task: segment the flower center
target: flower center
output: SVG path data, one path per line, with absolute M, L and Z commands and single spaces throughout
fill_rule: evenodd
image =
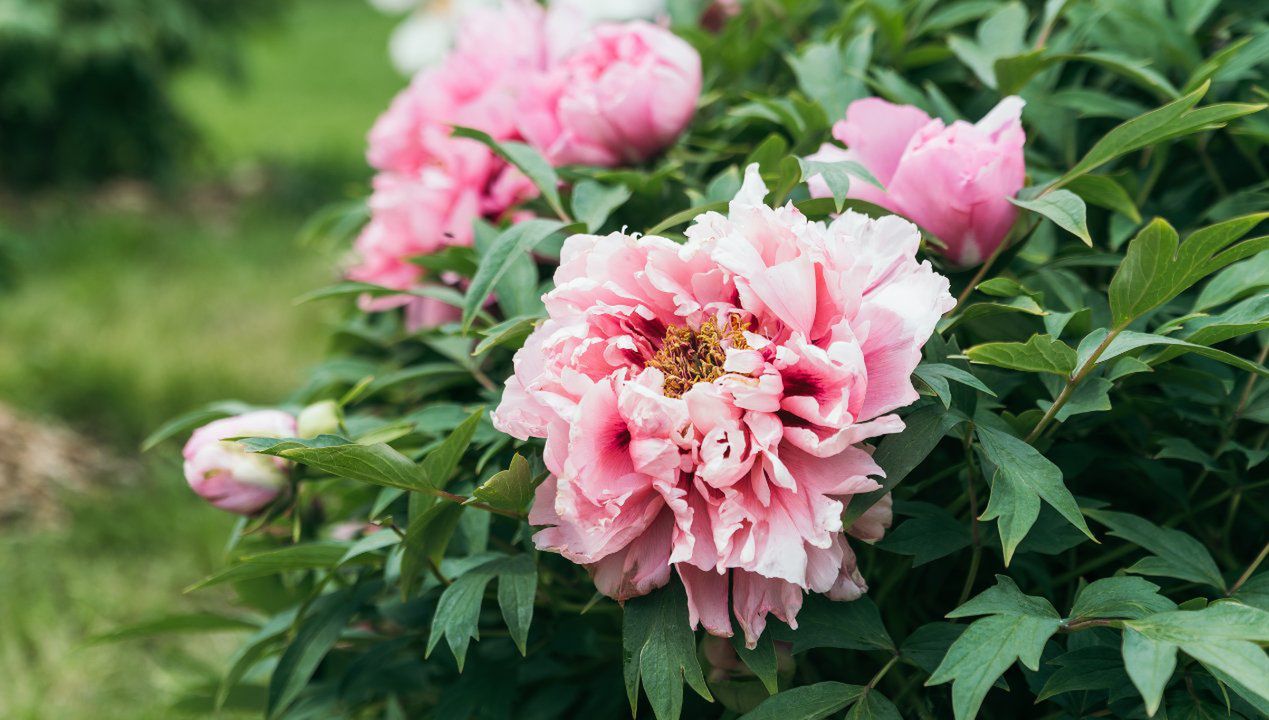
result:
M 725 374 L 723 367 L 727 355 L 722 341 L 728 341 L 728 347 L 739 349 L 748 349 L 744 334 L 749 324 L 733 314 L 721 329 L 713 319 L 706 321 L 695 331 L 687 327 L 671 326 L 667 330 L 659 350 L 644 366 L 659 369 L 665 376 L 663 391 L 667 397 L 678 398 L 697 383 L 711 382 Z

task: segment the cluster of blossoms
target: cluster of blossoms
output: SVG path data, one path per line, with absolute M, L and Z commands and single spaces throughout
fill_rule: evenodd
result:
M 537 546 L 589 566 L 600 591 L 619 600 L 647 593 L 678 574 L 688 593 L 691 620 L 715 635 L 732 635 L 729 604 L 752 647 L 772 614 L 794 626 L 805 590 L 851 600 L 867 589 L 843 532 L 874 541 L 889 524 L 889 506 L 881 503 L 851 528 L 843 528 L 842 513 L 852 495 L 876 490 L 881 472 L 864 440 L 904 429 L 894 411 L 918 398 L 910 378 L 938 318 L 953 306 L 946 279 L 915 259 L 921 232 L 895 215 L 874 220 L 849 211 L 829 224 L 810 221 L 792 206 L 770 209 L 756 167 L 750 167 L 727 216 L 706 212 L 689 227 L 685 246 L 656 236 L 572 236 L 564 244 L 554 289 L 544 297 L 548 316 L 521 349 L 494 420 L 496 427 L 518 438 L 543 437 L 550 478 L 539 487 L 530 516 Z
M 690 45 L 663 28 L 640 21 L 587 27 L 586 15 L 563 4 L 548 11 L 530 0 L 509 0 L 500 7 L 477 10 L 468 17 L 458 31 L 453 52 L 439 66 L 420 72 L 369 132 L 368 161 L 377 171 L 369 204 L 372 218 L 355 243 L 359 262 L 347 272 L 350 278 L 406 292 L 422 282 L 424 270 L 409 259 L 455 245 L 472 245 L 476 219 L 498 220 L 538 192 L 526 177 L 478 141 L 452 136 L 455 125 L 484 131 L 495 140 L 530 142 L 554 165 L 577 163 L 609 166 L 645 160 L 672 143 L 690 121 L 701 89 L 700 58 Z M 407 303 L 411 327 L 433 325 L 452 317 L 453 310 L 436 301 L 398 296 L 365 302 L 364 310 L 381 310 Z
M 863 182 L 852 183 L 848 195 L 906 216 L 937 237 L 943 245 L 943 252 L 953 264 L 964 267 L 979 264 L 1001 245 L 1017 216 L 1017 209 L 1009 200 L 1023 187 L 1025 172 L 1023 149 L 1025 135 L 1020 122 L 1023 100 L 1012 96 L 1005 99 L 975 125 L 959 120 L 948 126 L 916 107 L 893 104 L 875 97 L 855 101 L 847 108 L 846 117 L 833 126 L 833 136 L 847 146 L 846 150 L 826 143 L 811 159 L 828 162 L 850 160 L 861 163 L 882 183 L 884 190 Z M 812 195 L 826 197 L 831 194 L 823 180 L 816 178 L 810 184 Z

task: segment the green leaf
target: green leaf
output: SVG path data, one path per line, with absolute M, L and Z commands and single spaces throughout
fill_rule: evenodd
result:
M 881 183 L 862 165 L 853 161 L 837 161 L 831 162 L 811 160 L 799 157 L 798 161 L 802 170 L 801 181 L 806 182 L 817 176 L 823 180 L 832 194 L 836 209 L 840 212 L 847 197 L 851 183 L 852 175 L 882 189 Z
M 1207 92 L 1208 84 L 1204 84 L 1192 92 L 1168 104 L 1127 121 L 1108 132 L 1067 172 L 1052 183 L 1051 187 L 1061 187 L 1075 178 L 1092 171 L 1118 157 L 1153 144 L 1161 140 L 1193 132 L 1209 124 L 1209 115 L 1194 115 L 1191 110 Z M 1248 108 L 1243 114 L 1247 114 L 1256 110 Z
M 875 689 L 866 688 L 859 700 L 851 707 L 846 716 L 846 720 L 902 720 L 902 716 L 892 702 Z
M 1254 293 L 1269 287 L 1269 251 L 1263 251 L 1246 260 L 1230 265 L 1213 276 L 1203 288 L 1193 307 L 1193 311 L 1205 311 L 1222 304 L 1239 299 L 1247 294 Z
M 1041 194 L 1033 199 L 1008 198 L 1013 204 L 1041 215 L 1079 238 L 1091 248 L 1093 244 L 1087 225 L 1086 208 L 1083 198 L 1073 192 L 1063 189 L 1057 189 Z
M 657 720 L 676 720 L 680 717 L 683 699 L 683 684 L 685 680 L 703 699 L 712 700 L 696 656 L 695 636 L 689 624 L 686 596 L 680 583 L 672 581 L 669 585 L 642 597 L 626 601 L 623 624 L 623 671 L 627 693 L 633 712 L 637 706 L 638 693 L 641 682 Z
M 863 32 L 856 34 L 844 48 L 837 42 L 806 43 L 799 55 L 789 56 L 787 60 L 803 93 L 822 107 L 827 118 L 831 121 L 844 117 L 846 108 L 851 102 L 869 95 L 866 72 L 872 55 L 872 32 L 870 27 Z
M 758 707 L 743 716 L 740 720 L 821 720 L 845 708 L 858 699 L 865 692 L 862 686 L 830 681 L 825 681 L 784 691 L 763 701 Z
M 584 180 L 574 185 L 571 201 L 574 218 L 585 224 L 588 232 L 595 233 L 601 229 L 611 214 L 631 197 L 631 190 L 623 185 L 605 185 L 592 180 Z
M 1064 484 L 1060 469 L 1027 443 L 1002 430 L 977 424 L 974 429 L 982 452 L 996 468 L 988 504 L 980 519 L 984 520 L 997 519 L 1006 567 L 1009 563 L 1015 550 L 1038 517 L 1041 498 L 1065 519 L 1091 539 L 1095 539 L 1086 524 L 1074 498 Z
M 527 554 L 519 554 L 501 561 L 497 568 L 498 576 L 498 597 L 499 605 L 510 634 L 522 655 L 527 655 L 527 641 L 534 610 L 534 600 L 537 588 L 537 568 L 531 555 Z
M 730 201 L 723 200 L 692 207 L 671 215 L 646 231 L 645 235 L 657 235 L 669 229 L 691 221 L 699 215 L 709 212 L 724 212 L 728 209 Z
M 833 601 L 819 594 L 807 594 L 797 618 L 798 628 L 794 630 L 778 626 L 772 629 L 780 635 L 775 639 L 792 641 L 794 654 L 817 648 L 837 648 L 859 650 L 895 650 L 895 645 L 885 628 L 875 604 L 866 596 L 850 602 Z
M 848 527 L 882 497 L 893 489 L 925 459 L 947 432 L 965 420 L 963 415 L 950 413 L 935 403 L 918 408 L 904 418 L 905 428 L 902 432 L 886 436 L 878 445 L 872 459 L 887 473 L 877 490 L 852 496 L 843 513 L 843 526 Z
M 910 517 L 890 531 L 875 545 L 885 551 L 913 556 L 913 567 L 950 555 L 970 546 L 972 540 L 969 528 L 940 506 L 922 502 L 896 503 L 896 513 Z
M 1023 55 L 1028 18 L 1025 6 L 1018 2 L 1010 2 L 1002 5 L 978 25 L 974 41 L 955 35 L 949 37 L 947 41 L 949 48 L 966 66 L 970 68 L 983 84 L 996 90 L 999 86 L 995 68 L 998 60 Z M 1023 72 L 1015 66 L 1031 62 L 1019 59 L 1016 63 L 1004 62 L 1012 84 Z M 1002 90 L 1000 94 L 1010 94 Z
M 443 489 L 454 473 L 460 461 L 470 445 L 472 438 L 484 415 L 484 407 L 473 412 L 438 446 L 429 453 L 419 465 L 425 479 L 429 486 L 436 489 Z
M 1076 352 L 1062 341 L 1049 335 L 1036 334 L 1024 342 L 993 342 L 981 344 L 968 349 L 964 352 L 971 362 L 1027 372 L 1050 373 L 1069 378 L 1076 368 Z
M 561 218 L 568 218 L 561 202 L 558 190 L 560 182 L 555 170 L 539 152 L 530 146 L 523 143 L 511 141 L 499 142 L 483 131 L 467 127 L 455 126 L 452 133 L 454 137 L 472 139 L 484 144 L 505 160 L 516 167 L 533 182 L 553 211 Z
M 913 374 L 928 385 L 942 402 L 945 408 L 950 408 L 951 402 L 951 391 L 949 382 L 956 382 L 983 392 L 992 397 L 997 395 L 976 377 L 967 371 L 957 367 L 943 363 L 921 363 Z
M 946 615 L 949 618 L 960 618 L 984 615 L 1008 615 L 1060 618 L 1057 612 L 1047 600 L 1041 597 L 1024 595 L 1010 576 L 996 575 L 997 584 L 983 591 Z
M 1099 646 L 1079 647 L 1054 659 L 1052 663 L 1059 666 L 1047 679 L 1036 698 L 1037 703 L 1062 693 L 1092 691 L 1113 691 L 1129 683 L 1120 652 L 1113 647 Z
M 1158 594 L 1159 587 L 1139 577 L 1118 576 L 1098 580 L 1084 587 L 1077 597 L 1071 612 L 1071 619 L 1106 618 L 1123 618 L 1134 619 L 1161 612 L 1176 610 L 1176 605 L 1172 601 Z
M 446 640 L 461 672 L 465 663 L 465 656 L 471 640 L 479 638 L 478 622 L 484 594 L 489 582 L 497 578 L 499 584 L 498 601 L 510 633 L 518 648 L 524 653 L 533 612 L 533 600 L 537 585 L 537 570 L 531 555 L 522 554 L 495 558 L 465 572 L 451 583 L 441 595 L 433 620 L 426 651 L 428 657 L 443 636 Z
M 1069 182 L 1066 187 L 1072 192 L 1078 195 L 1087 203 L 1114 211 L 1128 218 L 1134 223 L 1138 224 L 1142 222 L 1139 210 L 1131 197 L 1119 183 L 1107 176 L 1089 174 L 1078 177 Z
M 475 347 L 472 352 L 472 356 L 479 356 L 495 347 L 505 345 L 511 345 L 518 348 L 531 333 L 540 317 L 534 316 L 517 316 L 480 331 L 483 338 Z
M 1165 612 L 1126 622 L 1123 647 L 1125 664 L 1129 675 L 1142 694 L 1151 715 L 1157 709 L 1162 692 L 1176 665 L 1175 655 L 1178 647 L 1224 680 L 1233 690 L 1253 704 L 1269 703 L 1269 658 L 1256 643 L 1269 642 L 1269 612 L 1231 601 L 1221 601 L 1200 610 Z
M 245 403 L 234 401 L 223 401 L 211 404 L 169 420 L 144 439 L 141 445 L 141 452 L 147 452 L 168 439 L 191 431 L 212 421 L 232 415 L 241 414 L 258 408 Z
M 293 570 L 331 568 L 338 564 L 350 546 L 346 543 L 333 541 L 317 541 L 244 556 L 233 565 L 187 588 L 188 592 L 227 582 L 258 578 Z
M 1148 364 L 1155 365 L 1184 353 L 1195 353 L 1261 376 L 1269 373 L 1262 365 L 1221 350 L 1174 337 L 1129 331 L 1122 331 L 1108 344 L 1099 359 L 1099 364 L 1110 361 L 1127 353 L 1144 347 L 1166 346 L 1164 351 L 1148 359 Z M 1106 328 L 1101 328 L 1093 333 L 1081 343 L 1080 362 L 1085 361 L 1085 348 L 1091 349 L 1100 345 L 1106 334 Z
M 402 542 L 399 584 L 403 600 L 408 600 L 414 591 L 417 580 L 427 565 L 438 566 L 461 517 L 463 506 L 448 502 L 437 502 L 431 505 L 419 503 L 411 509 L 410 521 Z M 418 498 L 427 496 L 414 496 Z
M 772 633 L 765 633 L 759 638 L 754 650 L 746 647 L 743 633 L 736 633 L 731 638 L 731 644 L 737 655 L 762 683 L 769 695 L 775 695 L 778 691 L 777 673 L 778 669 L 778 663 Z
M 509 271 L 514 263 L 550 236 L 566 228 L 565 224 L 560 221 L 536 218 L 516 222 L 497 236 L 492 245 L 481 257 L 480 265 L 467 290 L 464 302 L 462 319 L 464 331 L 469 329 L 477 311 L 481 308 L 499 280 Z
M 312 613 L 301 622 L 295 636 L 279 660 L 270 679 L 266 717 L 277 718 L 299 696 L 323 659 L 334 645 L 358 609 L 360 595 L 351 588 L 326 595 L 317 603 Z
M 1088 516 L 1108 527 L 1111 535 L 1124 539 L 1152 553 L 1152 557 L 1140 561 L 1127 571 L 1134 573 L 1175 578 L 1210 585 L 1222 590 L 1226 589 L 1225 581 L 1207 549 L 1198 541 L 1182 531 L 1160 527 L 1142 518 L 1130 514 L 1097 509 L 1086 511 Z
M 1023 595 L 1006 576 L 997 576 L 999 584 L 981 594 L 953 613 L 958 616 L 988 612 L 994 613 L 971 624 L 951 646 L 943 660 L 925 684 L 931 686 L 952 681 L 953 710 L 957 720 L 966 720 L 975 716 L 992 684 L 1017 660 L 1033 671 L 1038 670 L 1040 657 L 1046 642 L 1059 628 L 1061 621 L 1055 610 L 1042 598 Z
M 210 612 L 195 612 L 191 613 L 168 615 L 123 627 L 89 638 L 89 642 L 94 643 L 116 642 L 168 635 L 235 631 L 257 629 L 260 623 L 253 620 Z
M 537 483 L 532 475 L 529 463 L 523 456 L 517 454 L 513 457 L 508 469 L 496 473 L 473 491 L 471 501 L 479 501 L 496 508 L 515 511 L 522 511 L 533 498 Z
M 275 452 L 271 449 L 268 454 L 275 454 L 337 476 L 377 485 L 412 490 L 425 490 L 431 488 L 419 468 L 408 458 L 386 444 L 378 443 L 367 445 L 350 443 L 323 447 L 297 447 L 279 446 Z

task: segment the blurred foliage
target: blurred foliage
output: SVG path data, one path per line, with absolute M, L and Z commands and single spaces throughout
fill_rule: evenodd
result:
M 196 63 L 212 64 L 231 74 L 238 73 L 239 35 L 249 27 L 277 17 L 283 0 L 3 0 L 0 4 L 0 183 L 21 189 L 59 183 L 90 183 L 117 176 L 155 178 L 170 170 L 190 149 L 195 139 L 189 122 L 172 101 L 171 84 L 175 73 Z

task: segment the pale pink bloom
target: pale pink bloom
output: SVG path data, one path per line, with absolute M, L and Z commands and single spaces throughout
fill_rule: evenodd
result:
M 772 614 L 793 626 L 805 591 L 851 600 L 867 590 L 840 520 L 851 495 L 876 490 L 881 472 L 864 441 L 904 428 L 893 411 L 918 399 L 910 378 L 938 318 L 953 306 L 946 279 L 915 258 L 921 235 L 914 225 L 894 215 L 875 220 L 849 211 L 829 224 L 810 221 L 791 205 L 776 210 L 763 204 L 766 189 L 753 166 L 727 215 L 707 213 L 696 218 L 684 246 L 660 237 L 576 235 L 565 241 L 553 290 L 544 297 L 548 317 L 525 342 L 494 418 L 496 427 L 520 439 L 545 438 L 544 460 L 552 476 L 539 487 L 530 515 L 537 546 L 591 567 L 598 589 L 619 601 L 649 592 L 678 574 L 687 590 L 691 622 L 717 635 L 732 635 L 729 606 L 752 647 Z M 855 524 L 858 535 L 872 540 L 886 525 L 880 509 Z
M 846 150 L 826 143 L 811 159 L 826 161 L 852 160 L 861 163 L 883 184 L 884 190 L 859 180 L 851 182 L 849 197 L 874 203 L 909 218 L 937 237 L 946 246 L 943 252 L 954 265 L 971 266 L 980 263 L 1001 244 L 1017 216 L 1017 209 L 1009 200 L 1023 187 L 1025 172 L 1023 149 L 1025 134 L 1020 122 L 1023 100 L 1010 95 L 975 125 L 959 120 L 948 126 L 913 106 L 896 105 L 876 97 L 852 102 L 844 119 L 834 124 L 833 136 L 847 146 Z M 810 183 L 812 195 L 823 197 L 831 195 L 825 183 L 816 176 Z
M 287 479 L 290 463 L 282 459 L 248 452 L 238 443 L 224 438 L 247 437 L 293 437 L 296 433 L 296 420 L 289 413 L 273 410 L 260 410 L 214 421 L 194 431 L 183 450 L 185 476 L 192 490 L 218 508 L 243 515 L 255 515 L 287 489 Z
M 685 41 L 665 29 L 644 21 L 597 25 L 586 40 L 546 72 L 536 77 L 519 97 L 518 122 L 521 133 L 555 165 L 578 164 L 610 166 L 643 162 L 673 143 L 692 119 L 701 89 L 700 55 Z
M 515 124 L 516 98 L 530 75 L 544 71 L 551 56 L 551 24 L 544 9 L 529 0 L 508 0 L 498 9 L 481 9 L 467 17 L 459 31 L 455 48 L 441 66 L 420 73 L 381 116 L 369 133 L 368 161 L 377 171 L 369 204 L 371 219 L 355 242 L 356 264 L 347 272 L 348 278 L 400 290 L 415 288 L 424 281 L 424 269 L 409 260 L 451 246 L 470 246 L 473 239 L 473 223 L 478 219 L 498 220 L 512 207 L 537 195 L 537 190 L 525 176 L 478 141 L 452 137 L 453 126 L 475 127 L 498 140 L 521 140 Z M 362 299 L 362 308 L 371 312 L 407 305 L 407 325 L 451 318 L 455 312 L 440 301 L 404 296 Z

